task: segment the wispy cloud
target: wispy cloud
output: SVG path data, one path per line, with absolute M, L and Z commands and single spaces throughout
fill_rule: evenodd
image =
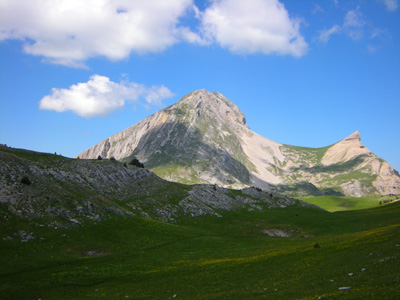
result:
M 376 53 L 377 49 L 375 46 L 369 44 L 368 46 L 367 44 L 367 50 L 368 52 L 374 54 L 372 53 Z
M 318 39 L 319 41 L 323 43 L 327 43 L 332 35 L 334 34 L 338 34 L 341 30 L 341 28 L 339 25 L 335 25 L 331 27 L 331 28 L 320 31 L 320 33 Z
M 330 39 L 333 34 L 344 34 L 354 40 L 358 40 L 362 38 L 364 34 L 364 29 L 366 22 L 358 7 L 356 9 L 348 11 L 346 14 L 342 25 L 335 24 L 331 27 L 327 29 L 321 30 L 319 33 L 318 40 L 323 43 L 327 43 Z
M 391 38 L 391 36 L 387 29 L 375 28 L 373 29 L 372 29 L 370 37 L 372 39 L 381 38 L 379 39 L 387 40 Z
M 111 81 L 107 76 L 93 75 L 88 82 L 80 83 L 71 86 L 67 89 L 53 88 L 51 95 L 44 96 L 40 101 L 39 108 L 43 110 L 53 110 L 59 112 L 71 111 L 80 116 L 88 118 L 96 116 L 105 116 L 113 111 L 124 107 L 126 101 L 138 102 L 141 98 L 145 99 L 146 103 L 150 105 L 161 105 L 163 99 L 172 97 L 173 93 L 165 86 L 157 86 L 147 87 L 142 84 L 126 81 L 122 81 L 118 83 Z
M 356 8 L 358 9 L 348 11 L 345 17 L 343 27 L 348 28 L 357 27 L 361 27 L 365 25 L 365 21 L 364 21 L 361 13 L 359 10 L 359 8 Z
M 395 11 L 395 9 L 396 11 L 398 7 L 398 3 L 397 0 L 378 0 L 381 2 L 385 5 L 387 10 L 391 12 Z
M 266 1 L 260 0 L 244 1 L 224 0 L 212 1 L 211 6 L 207 8 L 201 16 L 202 24 L 202 29 L 207 37 L 233 53 L 242 54 L 262 53 L 267 54 L 275 53 L 300 57 L 306 53 L 308 46 L 300 32 L 300 20 L 291 18 L 288 13 L 283 4 L 276 0 L 270 0 Z
M 375 27 L 371 22 L 367 22 L 368 18 L 367 19 L 361 11 L 360 5 L 354 9 L 347 11 L 343 17 L 343 21 L 338 24 L 335 24 L 329 28 L 319 31 L 318 36 L 314 39 L 317 41 L 325 44 L 329 42 L 333 35 L 346 36 L 350 38 L 351 40 L 360 42 L 363 41 L 368 43 L 362 43 L 365 47 L 367 52 L 372 54 L 378 52 L 382 48 L 384 43 L 389 41 L 391 38 L 390 32 L 386 29 Z
M 348 11 L 345 17 L 344 23 L 343 24 L 343 28 L 348 36 L 354 40 L 358 40 L 362 38 L 363 34 L 363 28 L 366 23 L 364 20 L 362 13 L 358 10 L 360 9 L 358 7 L 357 9 Z
M 314 7 L 312 11 L 312 14 L 323 13 L 326 11 L 319 5 L 315 4 L 314 3 Z

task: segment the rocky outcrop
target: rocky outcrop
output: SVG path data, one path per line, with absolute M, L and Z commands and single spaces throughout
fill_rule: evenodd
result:
M 110 218 L 115 214 L 130 217 L 140 216 L 167 222 L 175 222 L 183 216 L 196 217 L 207 215 L 222 217 L 224 212 L 244 209 L 248 210 L 282 208 L 295 205 L 313 206 L 304 202 L 285 196 L 249 189 L 238 191 L 229 190 L 213 185 L 202 185 L 188 186 L 163 180 L 148 170 L 113 160 L 96 160 L 70 159 L 55 155 L 9 148 L 0 145 L 0 218 L 8 219 L 15 216 L 56 228 L 63 227 L 79 226 L 87 222 L 97 222 Z M 24 233 L 20 238 L 27 241 L 34 236 Z
M 361 137 L 359 131 L 357 131 L 352 134 L 339 142 L 335 144 L 327 150 L 323 157 L 322 156 L 321 162 L 324 166 L 345 162 L 355 158 L 356 157 L 363 155 L 371 156 L 372 154 L 361 142 Z
M 198 90 L 185 96 L 177 103 L 108 138 L 79 155 L 80 158 L 114 157 L 121 160 L 130 160 L 135 156 L 159 176 L 168 180 L 185 183 L 201 183 L 216 184 L 227 187 L 242 188 L 246 186 L 255 186 L 299 196 L 328 194 L 358 196 L 373 194 L 398 194 L 400 189 L 400 178 L 397 172 L 363 145 L 358 131 L 335 144 L 324 148 L 309 148 L 284 145 L 270 140 L 251 131 L 247 125 L 245 116 L 232 102 L 219 93 L 211 93 L 205 90 Z

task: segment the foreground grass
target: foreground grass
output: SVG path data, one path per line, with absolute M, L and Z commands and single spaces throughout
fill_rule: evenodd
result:
M 183 219 L 177 224 L 169 224 L 138 218 L 116 217 L 97 224 L 91 223 L 69 229 L 55 229 L 24 222 L 19 219 L 0 221 L 2 238 L 9 236 L 13 240 L 0 239 L 0 299 L 248 299 L 342 299 L 396 299 L 400 292 L 400 203 L 394 203 L 372 209 L 331 213 L 318 209 L 298 207 L 258 211 L 225 212 L 223 218 L 209 217 Z M 280 228 L 292 233 L 292 238 L 268 237 L 261 232 L 267 228 Z M 13 233 L 20 230 L 34 232 L 35 239 L 22 243 Z M 338 290 L 343 287 L 351 289 Z

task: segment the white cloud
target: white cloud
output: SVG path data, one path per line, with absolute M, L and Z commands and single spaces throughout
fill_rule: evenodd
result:
M 168 98 L 172 98 L 173 94 L 167 87 L 163 86 L 152 86 L 150 89 L 146 89 L 144 97 L 147 103 L 153 105 L 161 106 L 162 104 L 162 100 Z
M 177 34 L 182 37 L 182 39 L 191 43 L 201 45 L 206 45 L 210 44 L 210 41 L 201 37 L 197 34 L 192 31 L 187 27 L 181 27 L 176 30 Z
M 344 34 L 348 36 L 354 40 L 359 40 L 363 37 L 364 33 L 364 28 L 366 23 L 362 14 L 357 7 L 356 9 L 348 11 L 346 14 L 342 25 L 333 25 L 331 28 L 320 31 L 318 38 L 319 41 L 323 43 L 327 43 L 333 34 Z
M 358 40 L 362 38 L 363 34 L 363 28 L 366 23 L 358 7 L 357 9 L 348 11 L 345 17 L 344 23 L 343 26 L 347 35 L 354 40 Z
M 66 89 L 53 88 L 51 94 L 42 98 L 39 104 L 39 108 L 43 110 L 54 110 L 58 112 L 71 111 L 82 117 L 90 118 L 96 116 L 104 116 L 117 109 L 123 108 L 126 101 L 131 101 L 138 102 L 140 98 L 144 98 L 148 104 L 157 105 L 161 105 L 163 99 L 172 97 L 173 95 L 169 89 L 163 86 L 154 86 L 148 88 L 141 84 L 127 81 L 122 81 L 118 83 L 111 81 L 108 77 L 97 75 L 93 75 L 88 82 L 75 84 Z
M 380 0 L 380 2 L 381 2 L 385 5 L 387 10 L 392 12 L 396 10 L 398 7 L 398 5 L 397 0 Z
M 290 17 L 284 6 L 277 0 L 217 0 L 208 2 L 208 6 L 202 13 L 194 4 L 194 0 L 46 0 L 0 0 L 0 41 L 15 39 L 22 41 L 25 53 L 41 57 L 47 62 L 73 67 L 86 67 L 85 63 L 88 58 L 105 57 L 110 60 L 115 61 L 128 58 L 132 52 L 140 54 L 160 52 L 180 42 L 186 42 L 202 45 L 206 45 L 215 42 L 235 53 L 245 54 L 258 53 L 268 54 L 275 53 L 286 55 L 301 56 L 305 54 L 308 46 L 300 32 L 300 20 Z M 199 32 L 196 32 L 188 26 L 182 25 L 185 20 L 191 25 L 196 18 L 200 23 Z
M 364 21 L 361 13 L 358 8 L 354 10 L 351 10 L 347 12 L 344 22 L 343 27 L 351 28 L 352 27 L 361 27 L 365 25 L 365 21 Z
M 307 44 L 299 31 L 300 23 L 299 19 L 291 19 L 285 7 L 277 0 L 251 0 L 247 1 L 237 0 L 219 0 L 214 2 L 201 14 L 202 27 L 202 31 L 208 39 L 215 41 L 222 47 L 230 50 L 231 52 L 239 54 L 249 54 L 258 53 L 269 54 L 274 53 L 286 55 L 301 56 L 305 54 L 308 48 Z
M 318 39 L 320 42 L 327 43 L 329 40 L 332 34 L 337 34 L 341 31 L 341 27 L 337 25 L 335 25 L 330 28 L 325 30 L 320 31 L 320 35 L 319 35 Z
M 40 0 L 1 0 L 0 5 L 1 16 L 0 25 L 0 40 L 17 39 L 24 41 L 24 51 L 29 54 L 45 57 L 48 62 L 75 67 L 82 67 L 86 59 L 99 56 L 104 56 L 111 60 L 120 60 L 126 58 L 133 51 L 139 53 L 157 52 L 162 51 L 180 40 L 188 38 L 190 42 L 198 42 L 199 38 L 187 28 L 179 27 L 179 18 L 190 11 L 193 6 L 193 0 L 170 0 L 166 1 L 152 0 Z

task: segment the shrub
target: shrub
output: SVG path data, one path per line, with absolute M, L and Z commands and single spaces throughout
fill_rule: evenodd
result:
M 30 185 L 32 183 L 28 177 L 26 176 L 25 176 L 21 179 L 21 183 L 26 185 Z
M 99 160 L 102 160 L 102 157 L 100 155 L 96 158 Z
M 128 164 L 133 165 L 140 168 L 144 168 L 144 164 L 140 162 L 137 158 L 135 158 Z

